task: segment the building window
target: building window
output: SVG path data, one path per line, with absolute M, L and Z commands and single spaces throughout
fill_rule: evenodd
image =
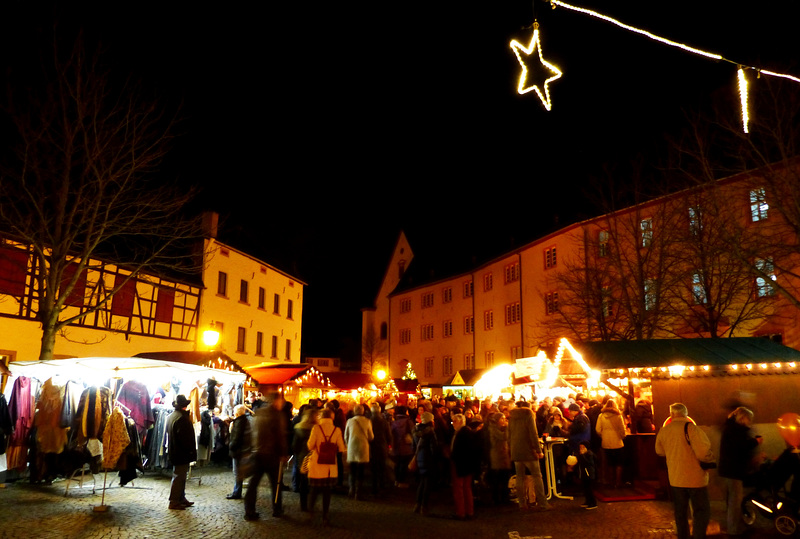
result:
M 256 349 L 255 353 L 258 357 L 263 355 L 263 332 L 257 332 L 256 337 Z
M 510 352 L 510 356 L 512 360 L 514 360 L 522 358 L 522 347 L 520 346 L 512 346 Z
M 601 257 L 607 257 L 609 254 L 609 236 L 610 236 L 608 231 L 600 231 L 598 234 L 598 255 Z
M 493 312 L 492 310 L 488 310 L 484 312 L 484 329 L 487 330 L 492 330 L 494 325 L 493 316 Z
M 227 273 L 220 271 L 218 274 L 218 281 L 217 294 L 224 297 L 227 297 Z
M 452 302 L 452 287 L 445 287 L 442 291 L 442 302 L 444 303 L 448 303 Z
M 453 374 L 453 360 L 452 356 L 443 356 L 443 375 L 447 376 Z
M 475 369 L 475 358 L 474 354 L 470 353 L 469 354 L 465 354 L 464 359 L 464 369 L 467 370 Z
M 335 359 L 335 358 L 331 361 L 333 361 L 333 367 L 335 368 L 339 368 L 340 364 L 339 363 L 339 359 Z
M 488 273 L 484 275 L 483 279 L 484 287 L 484 291 L 488 291 L 492 290 L 493 286 L 493 278 L 492 273 Z
M 424 373 L 425 377 L 429 378 L 434 376 L 434 358 L 424 358 Z
M 652 218 L 647 218 L 640 221 L 641 247 L 647 248 L 651 246 L 653 238 Z
M 434 339 L 434 329 L 433 324 L 424 324 L 421 328 L 421 341 L 429 341 Z
M 506 306 L 506 325 L 521 323 L 521 306 L 520 302 L 516 302 Z
M 485 366 L 486 368 L 490 368 L 494 366 L 495 364 L 495 355 L 494 351 L 486 351 L 485 354 Z
M 702 229 L 701 212 L 700 207 L 691 207 L 688 209 L 689 219 L 689 228 L 690 234 L 695 235 L 699 235 Z
M 761 221 L 767 219 L 769 206 L 766 200 L 766 192 L 764 187 L 750 190 L 750 202 L 751 218 L 753 222 Z
M 265 309 L 266 295 L 266 291 L 263 287 L 259 287 L 258 298 L 258 308 L 261 309 Z
M 287 300 L 287 319 L 293 319 L 293 300 Z
M 410 298 L 404 298 L 400 300 L 400 312 L 403 313 L 407 313 L 411 311 L 412 304 Z
M 474 290 L 473 281 L 470 280 L 463 283 L 463 297 L 465 298 L 469 298 L 473 296 Z
M 246 339 L 246 328 L 240 326 L 237 331 L 237 344 L 236 351 L 242 353 L 246 351 L 245 347 Z
M 275 295 L 274 293 L 273 310 L 273 314 L 280 314 L 280 295 L 276 293 Z
M 558 292 L 549 292 L 545 294 L 545 315 L 552 315 L 558 312 L 559 308 L 559 301 Z
M 451 337 L 453 334 L 453 325 L 452 320 L 447 320 L 443 322 L 443 337 Z
M 772 296 L 775 292 L 773 283 L 776 279 L 772 259 L 767 259 L 757 259 L 755 262 L 755 268 L 759 274 L 756 278 L 756 291 L 757 297 L 765 297 Z
M 287 361 L 291 361 L 291 355 L 292 357 L 291 350 L 292 342 L 290 339 L 286 339 L 285 348 L 285 360 Z
M 248 303 L 249 289 L 249 283 L 245 280 L 240 280 L 240 296 L 239 301 L 242 303 Z
M 515 263 L 510 264 L 505 267 L 505 283 L 507 284 L 515 282 L 519 280 L 520 276 L 520 264 L 517 262 L 513 262 Z
M 464 333 L 466 334 L 470 334 L 474 333 L 475 325 L 474 320 L 474 316 L 471 315 L 464 318 Z
M 646 311 L 651 311 L 655 309 L 657 302 L 657 281 L 654 279 L 646 279 L 644 283 L 644 306 Z
M 698 305 L 705 304 L 707 300 L 706 295 L 706 291 L 705 287 L 702 272 L 692 274 L 692 290 L 693 302 Z
M 317 362 L 317 366 L 320 367 L 328 367 L 329 365 L 329 360 L 327 359 L 318 359 Z
M 544 265 L 545 269 L 549 269 L 555 267 L 557 264 L 557 256 L 556 247 L 552 246 L 544 250 Z
M 611 291 L 609 287 L 603 287 L 601 290 L 601 313 L 604 319 L 612 316 L 612 302 Z
M 434 292 L 428 292 L 423 294 L 422 293 L 421 302 L 421 306 L 423 309 L 433 307 L 434 303 Z
M 401 328 L 399 337 L 400 341 L 400 344 L 409 344 L 411 341 L 411 329 L 402 329 Z

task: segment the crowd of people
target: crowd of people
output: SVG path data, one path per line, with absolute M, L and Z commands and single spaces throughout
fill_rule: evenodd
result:
M 543 437 L 563 438 L 565 443 L 555 446 L 554 465 L 561 488 L 583 489 L 586 510 L 597 507 L 592 491 L 599 477 L 606 477 L 611 486 L 621 486 L 623 441 L 633 422 L 652 425 L 652 409 L 629 413 L 626 421 L 615 399 L 608 397 L 599 402 L 578 394 L 535 401 L 461 399 L 453 395 L 408 400 L 404 405 L 394 400 L 365 402 L 311 399 L 296 409 L 276 393 L 254 399 L 246 406 L 237 406 L 232 418 L 226 418 L 228 450 L 233 469 L 233 488 L 226 498 L 245 500 L 245 519 L 254 520 L 260 518 L 255 509 L 257 487 L 265 474 L 271 485 L 273 517 L 282 515 L 280 484 L 300 494 L 300 509 L 313 517 L 320 497 L 322 523 L 328 523 L 331 495 L 338 491 L 356 500 L 378 496 L 389 488 L 417 488 L 413 512 L 427 515 L 434 498 L 440 504 L 442 497 L 431 493 L 448 491 L 454 518 L 467 520 L 475 517 L 475 500 L 495 506 L 517 503 L 522 510 L 545 511 L 550 508 L 545 494 Z M 246 493 L 242 486 L 246 477 L 251 477 Z M 611 472 L 601 475 L 603 461 Z

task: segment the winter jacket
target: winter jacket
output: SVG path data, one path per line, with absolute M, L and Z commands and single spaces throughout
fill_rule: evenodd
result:
M 497 414 L 493 414 L 488 422 L 489 452 L 489 467 L 493 470 L 507 470 L 511 468 L 511 461 L 508 436 L 508 426 L 499 426 L 496 421 L 490 419 Z
M 510 411 L 508 429 L 508 435 L 510 454 L 511 460 L 517 462 L 525 462 L 537 460 L 543 452 L 535 422 L 533 413 L 529 408 L 519 407 Z
M 432 473 L 437 469 L 438 447 L 438 443 L 434 427 L 432 423 L 418 424 L 415 429 L 414 437 L 415 443 L 415 453 L 417 457 L 417 462 L 418 470 L 421 475 L 426 475 Z
M 251 451 L 251 431 L 250 420 L 247 415 L 241 415 L 233 420 L 230 430 L 229 443 L 229 453 L 232 458 L 240 458 Z
M 260 455 L 270 457 L 286 457 L 289 453 L 288 442 L 286 434 L 287 428 L 287 421 L 283 412 L 271 405 L 261 407 L 255 411 L 254 418 L 252 444 L 252 450 Z
M 718 475 L 722 477 L 742 480 L 749 474 L 753 451 L 758 445 L 758 441 L 751 435 L 751 429 L 747 426 L 740 423 L 733 418 L 728 418 L 723 428 L 719 450 Z
M 197 449 L 196 449 L 194 428 L 189 417 L 189 412 L 185 410 L 177 409 L 168 416 L 166 425 L 167 439 L 167 445 L 169 458 L 173 465 L 181 465 L 188 464 L 197 460 Z
M 409 456 L 413 454 L 413 433 L 414 425 L 406 415 L 401 414 L 396 416 L 391 425 L 392 435 L 392 445 L 393 455 L 398 456 Z
M 624 421 L 621 414 L 618 410 L 611 408 L 607 408 L 599 415 L 596 427 L 596 431 L 600 436 L 602 441 L 601 446 L 605 449 L 618 449 L 624 447 L 624 439 L 626 436 L 626 430 Z
M 367 463 L 370 459 L 369 442 L 374 439 L 371 421 L 362 415 L 358 415 L 349 419 L 346 424 L 344 434 L 344 439 L 347 446 L 347 462 Z
M 709 439 L 704 432 L 687 418 L 676 417 L 672 419 L 668 424 L 661 428 L 656 438 L 655 450 L 658 455 L 666 457 L 670 486 L 684 488 L 701 488 L 708 485 L 708 473 L 700 467 L 699 461 L 710 462 L 714 459 Z M 689 442 L 687 442 L 683 426 L 688 423 Z
M 572 421 L 568 430 L 568 444 L 570 451 L 574 454 L 578 454 L 580 441 L 589 442 L 591 438 L 590 427 L 590 423 L 589 419 L 583 412 L 579 412 Z
M 338 477 L 338 470 L 337 463 L 329 464 L 322 464 L 318 463 L 319 452 L 317 448 L 323 441 L 328 441 L 336 444 L 340 453 L 345 452 L 346 450 L 341 429 L 335 427 L 331 418 L 321 418 L 318 425 L 315 425 L 312 429 L 307 444 L 308 450 L 315 450 L 309 464 L 308 479 L 334 478 Z

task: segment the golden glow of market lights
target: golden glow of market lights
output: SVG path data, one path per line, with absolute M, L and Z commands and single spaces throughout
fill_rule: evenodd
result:
M 512 385 L 512 375 L 514 371 L 514 365 L 510 364 L 502 364 L 493 368 L 482 376 L 474 385 L 474 391 L 479 398 L 497 398 L 504 390 Z
M 551 103 L 549 91 L 549 83 L 558 79 L 562 76 L 562 72 L 554 65 L 548 62 L 543 58 L 539 34 L 539 27 L 538 22 L 534 22 L 534 28 L 531 40 L 527 48 L 515 40 L 510 41 L 510 46 L 514 52 L 522 68 L 517 89 L 519 94 L 524 94 L 534 90 L 537 94 L 547 110 L 551 110 Z M 538 61 L 551 75 L 542 83 L 541 88 L 535 84 L 529 84 L 528 79 L 529 68 L 527 64 L 532 63 L 531 58 L 534 54 L 535 51 L 538 57 Z M 533 68 L 538 69 L 538 64 Z

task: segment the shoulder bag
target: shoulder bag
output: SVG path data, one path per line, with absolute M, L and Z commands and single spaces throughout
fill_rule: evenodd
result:
M 700 467 L 704 470 L 715 469 L 717 466 L 716 462 L 706 462 L 698 460 Z M 691 448 L 691 445 L 688 433 L 688 426 L 689 424 L 688 421 L 684 424 L 684 432 L 687 443 Z

